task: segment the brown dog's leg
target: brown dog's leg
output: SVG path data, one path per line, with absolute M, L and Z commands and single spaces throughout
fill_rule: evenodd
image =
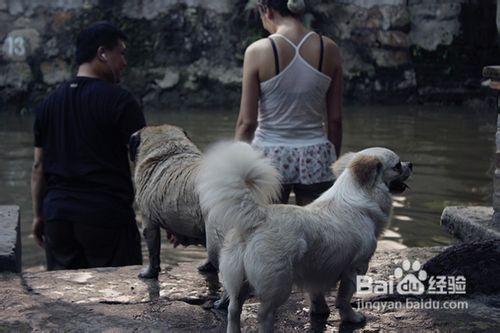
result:
M 147 246 L 149 254 L 149 266 L 141 271 L 139 275 L 140 278 L 147 278 L 154 279 L 158 278 L 160 270 L 160 250 L 161 244 L 160 227 L 156 226 L 151 223 L 147 221 L 143 233 Z
M 329 308 L 327 304 L 323 293 L 314 292 L 314 293 L 310 292 L 312 293 L 309 293 L 310 301 L 310 314 L 313 316 L 328 316 L 330 312 Z

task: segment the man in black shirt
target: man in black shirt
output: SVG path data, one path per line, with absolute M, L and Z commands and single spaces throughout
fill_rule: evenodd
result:
M 36 108 L 34 128 L 35 143 L 34 162 L 32 173 L 33 235 L 38 244 L 45 248 L 48 270 L 131 265 L 142 264 L 140 237 L 132 207 L 134 195 L 127 153 L 127 145 L 131 134 L 145 126 L 145 119 L 139 105 L 129 92 L 119 87 L 120 74 L 127 64 L 124 56 L 126 36 L 109 22 L 97 22 L 79 34 L 76 47 L 76 59 L 79 66 L 77 76 L 54 91 Z

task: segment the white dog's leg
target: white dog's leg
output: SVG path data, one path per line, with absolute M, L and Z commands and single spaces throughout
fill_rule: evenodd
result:
M 237 333 L 241 332 L 241 326 L 240 319 L 242 310 L 243 302 L 239 301 L 238 297 L 231 297 L 228 309 L 228 318 L 227 333 Z
M 227 332 L 241 332 L 241 321 L 240 321 L 243 304 L 248 297 L 250 293 L 250 289 L 248 284 L 244 284 L 241 288 L 240 292 L 238 297 L 231 297 L 230 299 L 226 296 L 229 300 L 228 313 L 228 323 Z M 225 292 L 224 295 L 228 295 Z
M 145 227 L 143 231 L 143 235 L 145 239 L 147 246 L 149 254 L 149 266 L 141 271 L 139 275 L 140 278 L 158 278 L 160 270 L 160 255 L 161 241 L 160 226 L 154 225 L 149 221 L 145 218 Z
M 336 306 L 339 310 L 340 316 L 342 321 L 350 322 L 355 323 L 362 323 L 365 319 L 364 315 L 360 312 L 354 311 L 350 303 L 351 299 L 353 295 L 356 290 L 356 276 L 357 272 L 354 270 L 344 273 L 341 278 L 340 285 L 337 295 Z
M 310 314 L 312 315 L 327 316 L 330 312 L 329 308 L 327 304 L 323 293 L 314 292 L 310 292 L 309 294 L 310 300 Z

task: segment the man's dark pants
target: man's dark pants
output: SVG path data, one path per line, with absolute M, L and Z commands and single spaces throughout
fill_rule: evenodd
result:
M 97 226 L 93 224 L 81 223 L 59 220 L 45 221 L 44 228 L 45 246 L 48 270 L 73 269 L 101 267 L 110 267 L 133 265 L 142 265 L 141 238 L 136 223 L 132 222 L 118 226 Z

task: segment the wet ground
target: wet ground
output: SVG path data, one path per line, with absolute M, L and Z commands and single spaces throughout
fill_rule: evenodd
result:
M 0 331 L 36 331 L 53 332 L 70 331 L 101 332 L 224 332 L 226 323 L 226 311 L 214 310 L 211 305 L 219 290 L 213 279 L 208 280 L 196 272 L 194 262 L 166 267 L 157 281 L 136 279 L 140 266 L 71 271 L 24 273 L 21 277 L 10 274 L 0 275 Z M 353 305 L 360 308 L 367 318 L 366 323 L 359 325 L 342 325 L 337 311 L 333 306 L 335 297 L 333 293 L 327 298 L 332 313 L 326 318 L 309 318 L 309 307 L 301 292 L 295 290 L 285 305 L 278 312 L 276 326 L 278 332 L 399 332 L 403 331 L 464 332 L 498 332 L 500 328 L 500 295 L 471 295 L 446 301 L 467 303 L 467 309 L 425 309 L 425 304 L 418 309 L 416 299 L 398 309 L 385 309 L 363 306 L 369 301 L 390 303 L 391 299 L 382 300 L 369 295 L 353 299 Z M 394 251 L 378 250 L 370 266 L 369 275 L 375 279 L 386 279 L 406 259 L 424 262 L 443 248 L 411 248 Z M 242 316 L 243 332 L 256 332 L 258 301 L 250 298 L 245 304 Z

